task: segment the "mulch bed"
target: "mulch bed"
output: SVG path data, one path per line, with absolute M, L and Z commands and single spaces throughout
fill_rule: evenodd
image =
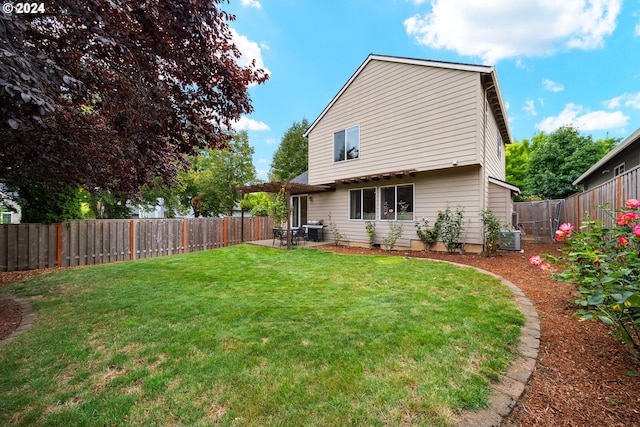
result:
M 376 254 L 386 254 L 444 260 L 478 267 L 501 276 L 518 286 L 532 302 L 539 313 L 541 326 L 541 340 L 537 366 L 523 397 L 518 403 L 512 414 L 504 421 L 503 426 L 578 427 L 596 426 L 605 427 L 640 426 L 640 366 L 609 333 L 609 329 L 595 321 L 581 322 L 573 314 L 571 303 L 574 299 L 570 285 L 551 281 L 549 274 L 529 264 L 528 259 L 531 254 L 556 253 L 561 246 L 554 244 L 538 244 L 523 242 L 523 252 L 499 252 L 493 257 L 471 254 L 462 255 L 424 251 L 388 251 L 325 245 L 317 248 L 339 253 Z M 10 306 L 0 305 L 0 339 L 10 334 L 20 315 Z M 0 273 L 0 289 L 5 284 L 56 269 L 41 271 Z

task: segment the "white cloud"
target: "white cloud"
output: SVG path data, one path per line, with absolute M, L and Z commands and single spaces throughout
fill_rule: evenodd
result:
M 241 57 L 237 61 L 240 66 L 249 67 L 254 59 L 256 68 L 262 69 L 269 74 L 271 73 L 265 66 L 262 57 L 262 49 L 268 50 L 266 49 L 264 43 L 260 47 L 257 43 L 250 40 L 245 36 L 239 34 L 234 28 L 230 28 L 233 42 L 241 53 Z
M 556 83 L 549 79 L 542 79 L 542 84 L 545 90 L 546 90 L 554 92 L 559 92 L 564 90 L 564 86 L 560 84 Z
M 528 71 L 530 70 L 530 67 L 524 63 L 524 62 L 521 58 L 517 58 L 515 63 L 516 67 Z
M 535 102 L 532 100 L 528 100 L 525 102 L 525 106 L 523 108 L 527 113 L 534 116 L 538 114 L 537 113 L 535 109 Z
M 622 101 L 624 96 L 622 95 L 610 99 L 608 100 L 603 101 L 603 103 L 608 109 L 612 109 L 620 107 Z
M 640 109 L 640 92 L 639 92 L 635 94 L 627 94 L 627 98 L 625 102 L 625 106 L 629 106 L 636 109 Z
M 245 116 L 242 116 L 238 121 L 233 124 L 233 128 L 236 130 L 241 130 L 262 131 L 266 131 L 270 130 L 269 126 L 263 122 L 256 121 Z
M 640 92 L 636 93 L 625 93 L 619 96 L 603 101 L 603 103 L 606 107 L 610 109 L 617 108 L 623 105 L 629 107 L 636 109 L 640 109 Z
M 586 131 L 603 130 L 622 127 L 627 125 L 629 121 L 629 117 L 624 115 L 621 111 L 610 112 L 602 111 L 585 111 L 584 107 L 569 102 L 558 116 L 547 117 L 537 124 L 535 128 L 545 132 L 552 132 L 562 126 L 570 125 L 582 131 Z
M 241 0 L 241 2 L 242 6 L 249 7 L 253 7 L 259 9 L 262 7 L 261 3 L 257 0 Z
M 261 164 L 259 165 L 265 164 L 269 164 L 269 161 L 267 159 L 261 158 L 257 160 L 257 164 Z
M 256 169 L 256 174 L 257 178 L 264 180 L 262 181 L 266 181 L 268 180 L 268 176 L 269 170 L 260 169 Z
M 268 138 L 264 141 L 269 145 L 273 145 L 278 143 L 279 142 L 278 139 L 274 138 Z
M 418 43 L 436 49 L 452 50 L 462 55 L 480 57 L 484 63 L 493 64 L 502 59 L 523 56 L 538 56 L 549 55 L 561 49 L 591 49 L 603 46 L 605 37 L 612 34 L 616 26 L 616 19 L 620 11 L 622 0 L 531 0 L 526 2 L 509 0 L 431 0 L 431 12 L 415 15 L 403 21 L 407 34 L 415 37 Z

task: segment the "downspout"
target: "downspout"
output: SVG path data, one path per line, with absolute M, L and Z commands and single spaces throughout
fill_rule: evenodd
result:
M 487 178 L 486 157 L 487 156 L 486 151 L 486 136 L 487 126 L 488 116 L 487 118 L 488 110 L 488 100 L 487 96 L 488 88 L 485 87 L 483 91 L 483 103 L 482 107 L 483 111 L 483 119 L 482 128 L 483 126 L 482 136 L 483 152 L 481 168 L 481 210 L 486 210 L 486 194 L 488 190 Z M 484 244 L 485 240 L 484 227 L 481 227 L 481 237 L 483 246 L 483 250 L 485 250 Z
M 487 126 L 488 118 L 488 97 L 487 95 L 489 87 L 486 87 L 483 92 L 484 97 L 483 102 L 483 136 L 482 134 L 483 142 L 483 148 L 482 171 L 482 197 L 481 199 L 482 209 L 486 209 L 486 194 L 488 190 L 488 184 L 486 161 L 487 154 L 486 139 Z

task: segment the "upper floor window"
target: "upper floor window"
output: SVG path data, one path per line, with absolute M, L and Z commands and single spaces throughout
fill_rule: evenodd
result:
M 625 163 L 623 163 L 614 168 L 614 176 L 617 176 L 623 174 L 625 171 Z
M 352 219 L 375 220 L 376 192 L 375 188 L 365 188 L 363 189 L 355 189 L 349 191 L 349 200 L 350 204 L 349 209 L 349 218 Z
M 353 159 L 357 159 L 359 156 L 359 124 L 341 131 L 334 133 L 334 162 L 338 162 Z
M 502 138 L 500 132 L 500 130 L 497 130 L 497 152 L 498 158 L 501 158 L 502 150 Z
M 380 189 L 381 209 L 380 219 L 385 220 L 413 220 L 414 204 L 414 191 L 413 184 L 409 184 L 407 185 L 402 185 L 383 187 Z

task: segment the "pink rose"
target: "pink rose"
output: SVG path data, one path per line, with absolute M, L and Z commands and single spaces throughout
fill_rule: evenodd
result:
M 540 266 L 543 262 L 542 258 L 538 255 L 531 255 L 529 259 L 530 264 L 534 265 L 535 266 Z
M 636 225 L 632 232 L 632 234 L 636 237 L 640 237 L 640 224 L 638 225 Z
M 627 237 L 621 236 L 617 238 L 618 243 L 623 244 L 623 245 L 628 243 L 629 241 L 629 239 Z
M 570 237 L 574 229 L 574 226 L 569 223 L 563 223 L 555 233 L 557 242 L 558 241 L 563 241 L 565 238 Z
M 550 264 L 546 262 L 542 262 L 539 267 L 540 268 L 545 271 L 554 271 L 554 267 Z
M 625 201 L 625 206 L 629 209 L 635 209 L 640 208 L 640 201 L 636 199 L 629 199 Z
M 564 232 L 566 233 L 570 233 L 574 230 L 574 226 L 569 223 L 563 223 L 563 224 L 559 226 L 559 230 Z
M 639 218 L 639 214 L 635 212 L 625 212 L 618 215 L 617 220 L 618 225 L 630 225 L 631 222 Z

